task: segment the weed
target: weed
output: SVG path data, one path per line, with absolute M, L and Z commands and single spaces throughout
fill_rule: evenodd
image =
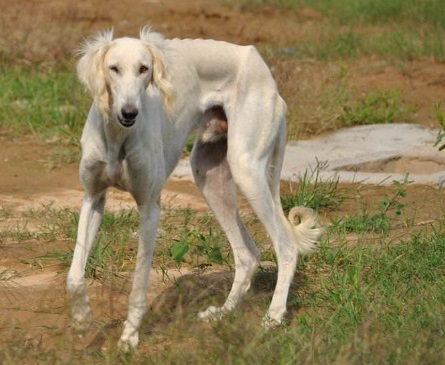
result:
M 410 183 L 408 173 L 403 181 L 393 181 L 393 191 L 391 195 L 385 194 L 382 199 L 371 211 L 363 210 L 358 214 L 344 216 L 338 220 L 333 220 L 333 230 L 345 232 L 352 232 L 360 234 L 367 232 L 387 233 L 391 228 L 391 224 L 393 217 L 388 213 L 392 212 L 395 217 L 402 217 L 404 212 L 405 204 L 403 200 L 406 196 L 406 186 Z
M 160 316 L 150 321 L 149 330 L 141 330 L 141 351 L 134 354 L 128 363 L 192 363 L 196 364 L 249 363 L 420 363 L 426 359 L 429 363 L 442 363 L 444 359 L 441 350 L 445 345 L 444 334 L 445 314 L 445 243 L 443 226 L 436 224 L 430 233 L 423 231 L 404 235 L 404 239 L 395 239 L 383 234 L 377 240 L 379 244 L 371 245 L 359 243 L 353 245 L 342 236 L 341 242 L 334 242 L 332 234 L 339 232 L 338 227 L 332 227 L 320 243 L 317 251 L 299 262 L 296 279 L 290 289 L 288 325 L 271 332 L 259 330 L 257 323 L 266 310 L 276 282 L 276 270 L 261 266 L 244 309 L 215 324 L 202 324 L 195 319 L 197 311 L 203 308 L 202 288 L 195 284 L 201 279 L 191 274 L 188 278 L 200 295 L 187 294 L 194 299 L 171 299 L 169 295 L 159 296 L 162 308 Z M 193 265 L 205 265 L 227 260 L 227 254 L 221 242 L 221 232 L 207 227 L 214 224 L 211 214 L 201 214 L 191 209 L 164 211 L 161 221 L 162 233 L 157 251 L 168 250 L 171 245 L 170 236 L 189 245 L 187 252 L 178 264 L 164 253 L 158 257 L 156 266 L 160 267 L 165 279 L 177 287 L 182 287 L 182 282 L 169 275 L 168 267 L 173 264 L 179 266 L 185 261 Z M 121 272 L 131 269 L 135 259 L 133 231 L 137 228 L 138 218 L 136 211 L 128 210 L 104 215 L 105 231 L 100 231 L 88 264 L 87 275 L 100 281 L 126 278 Z M 391 227 L 395 221 L 404 215 L 409 180 L 408 175 L 404 180 L 395 182 L 390 192 L 381 197 L 379 203 L 368 208 L 369 215 L 376 214 Z M 21 218 L 30 221 L 40 221 L 51 226 L 70 227 L 61 229 L 56 239 L 71 235 L 76 226 L 78 215 L 68 210 L 61 210 L 48 203 L 40 208 L 27 210 Z M 61 356 L 72 343 L 68 341 L 56 345 L 42 356 L 40 349 L 23 346 L 0 346 L 0 354 L 10 359 L 9 364 L 31 358 L 43 361 L 61 362 Z M 112 336 L 117 336 L 113 330 L 109 342 L 110 349 L 97 352 L 71 352 L 62 360 L 72 363 L 102 363 L 105 358 L 111 362 L 122 362 L 116 351 Z M 362 228 L 356 227 L 357 233 L 365 235 L 370 231 L 384 232 L 386 228 L 378 228 L 377 222 L 372 222 L 370 229 L 362 222 Z M 72 253 L 70 249 L 56 256 L 63 267 L 68 267 Z M 15 272 L 0 268 L 0 280 L 5 286 Z M 40 231 L 33 234 L 43 240 L 47 236 Z M 59 336 L 57 325 L 48 333 Z M 41 265 L 28 259 L 27 264 Z M 149 312 L 156 317 L 156 311 Z M 355 215 L 360 218 L 362 211 Z
M 339 182 L 339 178 L 336 176 L 323 181 L 319 173 L 326 167 L 324 163 L 318 162 L 316 167 L 311 170 L 306 170 L 299 179 L 298 183 L 289 182 L 289 193 L 281 193 L 281 200 L 284 211 L 288 211 L 295 206 L 306 206 L 317 210 L 321 208 L 335 209 L 343 202 L 346 197 L 346 192 L 338 186 Z
M 353 99 L 350 82 L 348 66 L 344 61 L 338 61 L 329 74 L 320 76 L 322 83 L 300 84 L 297 98 L 289 94 L 290 105 L 289 128 L 288 134 L 290 139 L 294 139 L 302 134 L 317 134 L 345 127 L 360 125 L 406 122 L 414 121 L 414 113 L 419 109 L 415 105 L 404 103 L 401 99 L 399 89 L 376 89 L 369 92 L 359 99 Z M 288 89 L 284 89 L 284 93 L 290 93 Z
M 391 123 L 401 121 L 407 121 L 409 118 L 409 109 L 400 102 L 399 97 L 399 90 L 395 89 L 384 91 L 380 90 L 368 93 L 363 99 L 353 103 L 349 103 L 345 105 L 342 115 L 339 116 L 340 123 L 345 126 Z
M 177 287 L 179 287 L 179 285 L 178 281 L 175 276 L 171 276 L 169 273 L 169 272 L 168 268 L 163 265 L 160 265 L 159 268 L 161 270 L 162 276 L 162 281 L 165 282 L 169 282 L 176 286 Z
M 208 233 L 204 233 L 198 229 L 194 228 L 195 229 L 188 229 L 178 238 L 174 239 L 174 243 L 169 248 L 170 254 L 179 267 L 183 262 L 187 262 L 195 266 L 204 267 L 209 266 L 213 263 L 221 264 L 228 263 L 228 259 L 224 257 L 220 246 L 217 242 L 217 240 L 214 236 L 212 228 L 208 228 Z M 185 256 L 188 254 L 189 257 Z
M 40 222 L 42 222 L 40 232 L 36 235 L 36 239 L 52 241 L 59 239 L 74 241 L 76 237 L 79 214 L 67 208 L 59 209 L 53 207 L 53 203 L 48 203 L 50 204 L 42 205 L 41 209 L 37 210 L 31 209 L 24 213 L 24 217 L 32 218 Z
M 396 216 L 401 216 L 403 212 L 404 206 L 405 208 L 405 203 L 399 201 L 399 198 L 405 198 L 407 195 L 406 190 L 406 186 L 413 182 L 409 180 L 409 174 L 406 174 L 404 180 L 400 181 L 394 180 L 393 183 L 394 188 L 393 193 L 390 197 L 388 194 L 384 194 L 384 198 L 380 204 L 381 209 L 383 214 L 387 214 L 389 209 L 393 209 Z
M 443 12 L 442 2 L 439 0 L 427 0 L 423 1 L 409 0 L 394 0 L 389 2 L 384 0 L 366 0 L 351 2 L 351 0 L 341 0 L 333 2 L 328 0 L 304 0 L 300 3 L 321 11 L 327 15 L 333 23 L 350 25 L 351 24 L 377 24 L 381 25 L 395 23 L 412 26 L 420 24 L 426 24 L 441 29 L 445 28 L 445 16 Z
M 21 222 L 14 225 L 10 226 L 3 227 L 0 231 L 0 244 L 10 242 L 21 243 L 29 240 L 34 238 L 34 233 L 29 230 L 27 222 Z
M 129 271 L 134 263 L 136 252 L 135 232 L 138 228 L 139 220 L 137 212 L 133 210 L 122 210 L 116 213 L 105 212 L 102 221 L 101 227 L 97 235 L 96 241 L 92 246 L 86 269 L 86 277 L 103 280 L 105 275 L 112 275 L 119 276 L 121 272 Z M 217 236 L 214 229 L 208 227 L 209 219 L 208 215 L 203 215 L 197 220 L 196 225 L 192 222 L 196 217 L 196 212 L 190 209 L 181 209 L 176 211 L 171 210 L 166 218 L 178 216 L 183 220 L 177 238 L 173 239 L 173 244 L 168 243 L 169 257 L 170 255 L 179 267 L 184 261 L 194 266 L 207 266 L 213 263 L 225 264 L 231 267 L 230 260 L 230 254 L 223 252 L 221 244 L 221 234 L 218 230 Z M 30 209 L 23 214 L 25 218 L 35 220 L 44 221 L 39 232 L 31 235 L 36 239 L 45 240 L 67 239 L 74 242 L 76 238 L 79 214 L 68 209 L 55 209 L 50 203 L 39 209 Z M 41 259 L 49 258 L 58 260 L 62 269 L 66 270 L 70 265 L 73 254 L 71 247 L 68 251 L 56 252 L 42 255 Z M 161 222 L 162 229 L 174 230 L 174 227 Z M 4 232 L 5 237 L 17 236 L 19 232 Z M 161 232 L 160 242 L 161 252 L 164 239 Z M 21 238 L 22 240 L 31 238 L 30 234 Z M 170 233 L 168 234 L 166 240 L 171 241 Z
M 105 212 L 101 229 L 99 231 L 96 242 L 93 246 L 86 267 L 86 277 L 102 280 L 107 275 L 117 275 L 126 270 L 135 257 L 135 250 L 132 244 L 133 230 L 137 228 L 138 220 L 137 215 L 133 210 L 123 211 L 115 213 Z M 29 209 L 22 214 L 23 219 L 37 223 L 40 228 L 35 232 L 30 231 L 25 224 L 14 229 L 2 230 L 0 234 L 0 243 L 7 239 L 17 242 L 33 239 L 44 241 L 67 240 L 74 243 L 76 238 L 79 214 L 68 209 L 54 208 L 53 203 L 44 204 L 38 209 Z M 70 248 L 65 251 L 53 252 L 41 255 L 38 259 L 56 259 L 59 263 L 62 270 L 66 270 L 70 266 L 74 250 Z
M 441 106 L 439 102 L 436 102 L 434 108 L 435 106 L 435 113 L 436 119 L 442 129 L 443 130 L 439 131 L 435 141 L 434 146 L 437 146 L 442 143 L 442 141 L 445 137 L 445 115 L 443 111 L 441 110 Z M 445 144 L 443 144 L 439 147 L 439 151 L 443 150 L 445 148 Z
M 3 88 L 3 92 L 0 96 L 0 128 L 12 135 L 34 134 L 45 140 L 61 141 L 65 144 L 78 146 L 79 135 L 88 110 L 89 98 L 81 89 L 71 69 L 28 69 L 23 67 L 3 65 L 0 69 L 0 82 Z
M 2 205 L 0 208 L 0 219 L 7 219 L 12 217 L 13 215 L 11 207 Z

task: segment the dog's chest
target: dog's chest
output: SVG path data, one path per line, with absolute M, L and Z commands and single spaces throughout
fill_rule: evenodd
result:
M 113 143 L 107 142 L 107 148 L 102 153 L 103 156 L 102 161 L 104 162 L 102 170 L 101 177 L 102 181 L 108 186 L 113 187 L 123 190 L 128 190 L 129 186 L 128 179 L 128 166 L 127 155 L 126 150 L 124 144 L 118 143 Z
M 128 166 L 127 161 L 125 159 L 109 162 L 106 165 L 103 174 L 103 176 L 108 186 L 112 186 L 122 190 L 129 190 L 128 177 Z

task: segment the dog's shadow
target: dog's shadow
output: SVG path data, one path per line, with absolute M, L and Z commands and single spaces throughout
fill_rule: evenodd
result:
M 171 281 L 171 285 L 162 291 L 152 300 L 141 327 L 141 334 L 148 336 L 153 335 L 159 329 L 175 323 L 187 321 L 191 323 L 198 322 L 197 313 L 206 309 L 209 305 L 222 306 L 230 290 L 234 277 L 234 272 L 227 270 L 219 270 L 208 272 L 194 272 L 183 275 Z M 247 310 L 252 306 L 259 307 L 264 307 L 264 314 L 273 295 L 277 279 L 277 267 L 261 267 L 254 277 L 251 288 L 242 303 L 242 311 Z M 121 328 L 124 318 L 108 323 L 101 327 L 87 347 L 89 352 L 98 350 L 111 337 L 117 336 Z M 298 293 L 305 285 L 305 274 L 297 272 L 290 288 L 287 315 L 292 318 L 300 309 L 298 298 Z M 259 324 L 261 319 L 257 318 Z
M 210 305 L 221 306 L 228 295 L 234 279 L 234 271 L 220 270 L 206 273 L 193 273 L 184 275 L 175 280 L 169 287 L 161 292 L 151 303 L 150 309 L 144 323 L 144 331 L 150 332 L 150 327 L 155 326 L 162 322 L 163 325 L 173 322 L 178 318 L 188 317 L 197 319 L 197 313 L 204 310 Z M 252 306 L 263 306 L 266 311 L 272 297 L 277 280 L 277 270 L 275 266 L 270 267 L 260 267 L 253 279 L 251 287 L 241 305 L 243 310 L 248 309 Z M 293 316 L 300 308 L 298 297 L 298 293 L 305 285 L 306 279 L 304 273 L 297 272 L 291 285 L 289 295 L 287 316 Z

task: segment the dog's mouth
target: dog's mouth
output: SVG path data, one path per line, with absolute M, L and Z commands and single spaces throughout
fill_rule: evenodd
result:
M 135 123 L 136 122 L 136 118 L 134 119 L 126 119 L 119 117 L 118 116 L 118 120 L 121 125 L 126 128 L 132 127 Z

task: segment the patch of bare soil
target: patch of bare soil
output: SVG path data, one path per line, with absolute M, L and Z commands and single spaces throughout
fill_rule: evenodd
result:
M 351 69 L 351 85 L 357 98 L 361 97 L 373 90 L 386 90 L 397 89 L 400 93 L 401 101 L 407 105 L 413 106 L 416 110 L 415 122 L 431 127 L 439 127 L 434 115 L 434 103 L 440 101 L 444 101 L 445 89 L 445 62 L 428 59 L 412 61 L 399 64 L 392 64 L 378 59 L 372 58 L 367 60 L 360 60 L 353 63 Z
M 407 156 L 399 156 L 376 161 L 368 162 L 360 164 L 348 166 L 345 170 L 350 171 L 377 172 L 396 173 L 404 174 L 408 173 L 415 174 L 432 174 L 438 172 L 444 171 L 445 167 L 445 162 L 427 158 Z
M 1 48 L 13 53 L 18 51 L 26 56 L 48 58 L 48 54 L 56 58 L 69 54 L 84 36 L 108 28 L 114 28 L 116 35 L 136 35 L 143 25 L 153 25 L 155 29 L 170 38 L 212 38 L 246 44 L 257 44 L 265 41 L 283 45 L 294 39 L 302 31 L 301 22 L 309 22 L 322 16 L 309 10 L 302 14 L 264 7 L 258 10 L 244 11 L 237 7 L 230 8 L 222 5 L 217 1 L 192 0 L 182 1 L 167 0 L 163 1 L 124 0 L 112 4 L 105 0 L 94 1 L 78 0 L 54 0 L 50 1 L 40 0 L 9 2 L 4 8 L 1 15 L 2 25 L 0 32 Z
M 77 164 L 68 164 L 55 169 L 48 168 L 48 159 L 51 153 L 52 146 L 26 139 L 10 140 L 1 137 L 0 142 L 0 190 L 0 201 L 2 207 L 8 207 L 18 211 L 41 207 L 42 205 L 51 203 L 58 207 L 64 207 L 74 209 L 80 209 L 83 196 L 83 191 L 79 181 Z M 172 180 L 168 182 L 162 197 L 163 203 L 173 207 L 185 207 L 190 206 L 196 209 L 201 209 L 205 208 L 205 203 L 195 185 L 185 178 L 184 180 Z M 134 207 L 133 200 L 129 194 L 112 188 L 107 195 L 107 208 L 114 210 L 125 208 Z

